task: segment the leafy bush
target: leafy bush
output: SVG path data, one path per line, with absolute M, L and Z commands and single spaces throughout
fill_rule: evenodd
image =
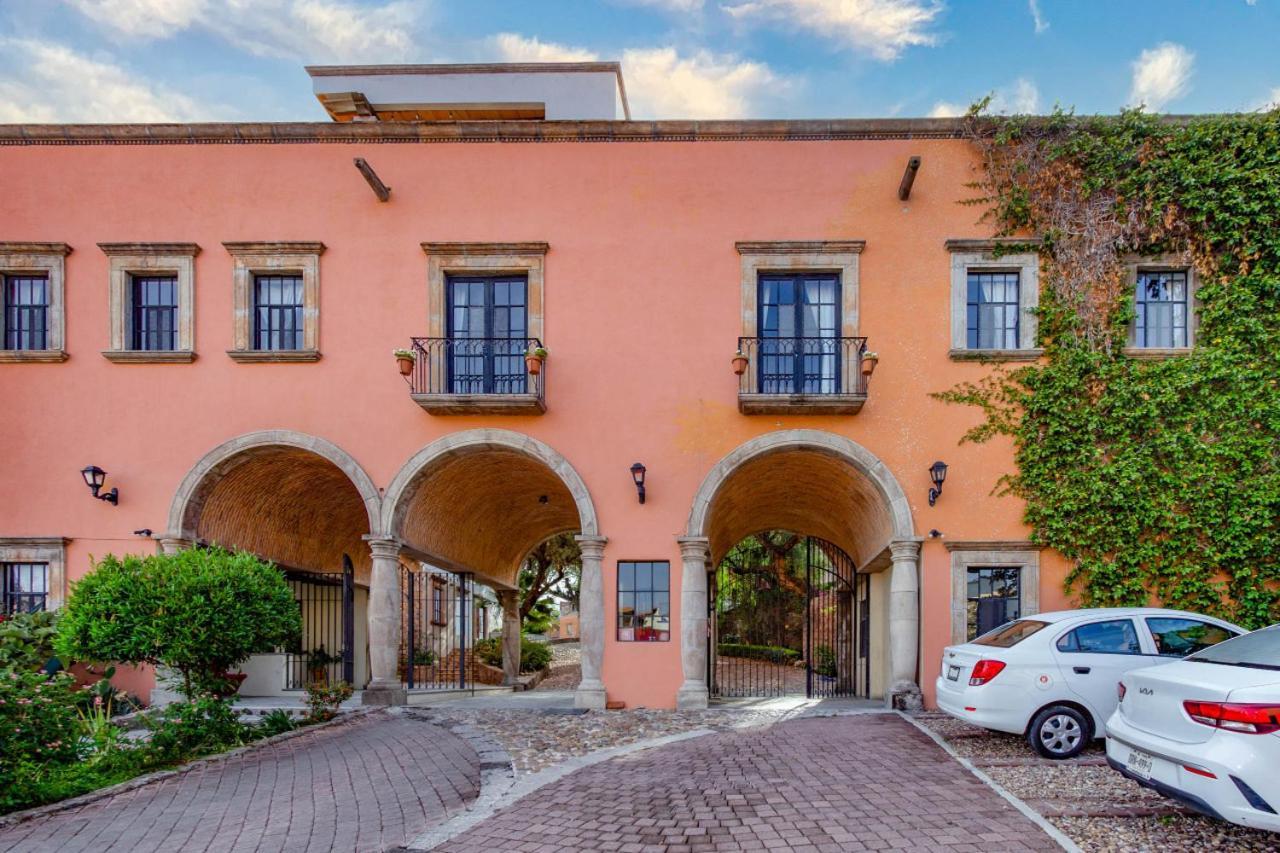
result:
M 52 611 L 38 611 L 31 613 L 18 613 L 5 617 L 0 617 L 0 670 L 16 669 L 32 670 L 42 668 L 54 654 L 53 642 L 57 634 L 57 613 Z
M 298 728 L 298 724 L 287 711 L 277 708 L 265 714 L 255 729 L 255 734 L 265 738 L 292 731 Z
M 73 678 L 66 674 L 48 676 L 38 671 L 18 670 L 0 674 L 0 784 L 14 767 L 23 763 L 69 762 L 77 759 L 79 751 L 80 723 L 76 706 L 76 691 Z
M 762 660 L 778 664 L 789 665 L 797 662 L 800 658 L 800 653 L 796 650 L 783 647 L 754 645 L 735 643 L 720 643 L 717 648 L 717 654 L 722 657 L 730 657 Z
M 531 640 L 522 636 L 520 672 L 527 673 L 543 670 L 549 666 L 552 658 L 552 653 L 549 645 Z M 499 668 L 503 666 L 501 637 L 493 637 L 477 642 L 474 649 L 476 656 L 485 663 Z
M 241 721 L 228 700 L 203 697 L 190 702 L 175 703 L 164 708 L 158 718 L 146 721 L 151 733 L 149 747 L 159 761 L 174 761 L 216 752 L 246 743 L 253 735 Z
M 823 676 L 835 678 L 838 675 L 836 654 L 830 646 L 823 644 L 819 644 L 815 649 L 815 655 L 814 668 L 817 673 Z
M 188 698 L 226 689 L 225 674 L 253 654 L 267 652 L 295 641 L 301 629 L 299 610 L 284 577 L 273 565 L 247 553 L 211 548 L 154 556 L 106 556 L 74 587 L 59 624 L 56 648 L 65 659 L 143 663 L 170 668 L 181 675 L 181 689 Z
M 0 772 L 0 813 L 39 806 L 85 793 L 122 782 L 155 768 L 152 755 L 148 750 L 141 748 L 120 748 L 106 754 L 100 761 L 67 763 L 26 761 L 19 763 L 8 772 Z
M 334 718 L 339 710 L 339 706 L 353 695 L 355 689 L 343 680 L 332 684 L 311 683 L 306 688 L 306 703 L 309 709 L 309 718 L 317 722 L 326 721 Z

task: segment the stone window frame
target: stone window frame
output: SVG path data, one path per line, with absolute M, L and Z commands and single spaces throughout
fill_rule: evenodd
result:
M 195 360 L 194 321 L 195 258 L 202 250 L 196 243 L 99 243 L 98 247 L 109 257 L 109 349 L 101 351 L 104 358 L 116 363 L 189 363 Z M 132 281 L 135 275 L 167 274 L 175 276 L 178 305 L 176 348 L 168 351 L 131 349 L 130 336 Z
M 1128 326 L 1124 354 L 1132 358 L 1143 359 L 1159 359 L 1188 354 L 1196 345 L 1199 325 L 1201 304 L 1198 297 L 1199 277 L 1189 256 L 1178 254 L 1165 254 L 1153 256 L 1127 256 L 1124 260 L 1127 284 L 1131 299 L 1136 295 L 1137 277 L 1140 272 L 1157 271 L 1183 271 L 1187 277 L 1187 346 L 1170 348 L 1156 347 L 1139 347 L 1136 342 L 1137 336 L 1136 315 Z
M 6 275 L 28 273 L 42 273 L 47 276 L 49 292 L 47 347 L 41 350 L 0 350 L 0 363 L 17 363 L 22 362 L 55 363 L 65 361 L 68 357 L 65 348 L 65 258 L 72 250 L 68 244 L 60 242 L 0 242 L 0 278 Z
M 0 563 L 16 562 L 43 563 L 48 565 L 46 610 L 56 610 L 65 604 L 67 593 L 66 560 L 66 544 L 71 540 L 63 537 L 0 537 Z
M 761 273 L 836 273 L 839 277 L 841 292 L 841 337 L 855 337 L 859 335 L 860 289 L 860 255 L 866 246 L 864 240 L 841 240 L 837 241 L 741 241 L 734 244 L 740 256 L 741 337 L 755 337 L 759 335 L 758 316 L 758 283 Z
M 950 340 L 949 357 L 954 360 L 1031 361 L 1043 355 L 1043 349 L 1037 346 L 1038 323 L 1035 311 L 1039 303 L 1039 255 L 1033 252 L 996 255 L 1000 247 L 1026 246 L 1030 241 L 1025 238 L 999 238 L 995 239 L 950 239 L 944 244 L 950 255 Z M 970 349 L 967 344 L 967 275 L 970 271 L 1019 272 L 1019 341 L 1016 349 Z
M 420 244 L 427 257 L 427 337 L 443 338 L 448 336 L 447 314 L 448 310 L 447 282 L 450 275 L 522 275 L 526 277 L 526 334 L 545 343 L 544 331 L 545 317 L 544 298 L 545 276 L 545 257 L 550 248 L 548 242 L 424 242 Z
M 1019 582 L 1021 619 L 1039 613 L 1040 547 L 1028 541 L 969 541 L 965 542 L 948 542 L 944 544 L 950 553 L 951 573 L 951 624 L 950 629 L 951 645 L 967 643 L 967 574 L 969 568 L 1021 568 Z
M 239 241 L 222 243 L 233 259 L 233 347 L 226 352 L 237 363 L 305 363 L 318 361 L 321 357 L 319 346 L 319 318 L 320 257 L 326 249 L 325 243 L 317 241 Z M 303 280 L 303 348 L 295 350 L 261 350 L 253 348 L 254 298 L 254 282 L 257 274 L 283 274 L 299 274 Z

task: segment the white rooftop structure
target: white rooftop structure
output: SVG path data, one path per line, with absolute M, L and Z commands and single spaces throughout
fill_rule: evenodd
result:
M 474 120 L 627 120 L 631 118 L 619 62 L 571 62 L 555 63 L 334 66 L 307 66 L 316 96 L 335 121 L 413 121 L 428 122 Z

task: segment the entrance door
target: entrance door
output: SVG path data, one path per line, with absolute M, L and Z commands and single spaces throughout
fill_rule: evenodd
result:
M 757 369 L 760 394 L 837 394 L 840 390 L 839 358 L 840 354 L 840 284 L 837 275 L 826 273 L 808 274 L 769 274 L 760 276 L 758 313 L 760 357 Z
M 527 373 L 523 356 L 527 345 L 527 280 L 520 276 L 496 277 L 449 277 L 448 284 L 449 387 L 452 394 L 526 394 Z

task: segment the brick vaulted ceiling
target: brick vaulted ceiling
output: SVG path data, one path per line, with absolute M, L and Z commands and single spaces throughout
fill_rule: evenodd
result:
M 815 450 L 793 449 L 756 457 L 738 467 L 725 481 L 712 499 L 706 528 L 714 565 L 742 538 L 769 529 L 783 529 L 828 540 L 843 549 L 860 567 L 879 555 L 890 542 L 894 528 L 884 499 L 872 482 L 844 459 Z

